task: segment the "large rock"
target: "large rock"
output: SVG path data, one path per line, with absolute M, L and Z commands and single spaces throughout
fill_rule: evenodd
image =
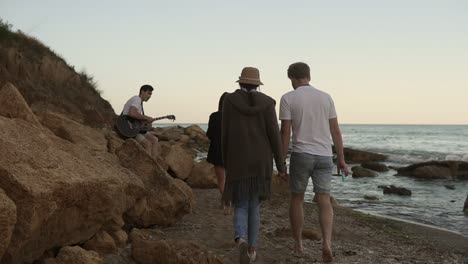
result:
M 344 148 L 344 153 L 345 161 L 348 163 L 360 163 L 370 161 L 382 161 L 387 159 L 387 156 L 381 154 L 365 151 L 352 149 L 350 148 Z M 335 150 L 333 146 L 333 150 L 335 153 Z
M 132 207 L 143 195 L 145 189 L 141 180 L 134 174 L 118 165 L 116 157 L 106 152 L 93 152 L 54 136 L 50 131 L 33 126 L 28 121 L 0 117 L 0 186 L 17 207 L 17 222 L 8 248 L 3 256 L 2 263 L 16 263 L 31 262 L 41 256 L 45 250 L 66 245 L 79 244 L 88 240 L 104 225 L 111 219 L 122 214 Z
M 4 191 L 0 187 L 0 246 L 0 259 L 1 259 L 10 242 L 16 222 L 16 207 L 13 201 L 6 195 Z
M 353 178 L 366 177 L 375 177 L 379 174 L 371 170 L 363 168 L 364 167 L 358 166 L 354 166 L 356 167 L 352 167 L 352 176 Z
M 107 141 L 107 151 L 111 153 L 115 154 L 116 150 L 120 148 L 124 141 L 115 131 L 107 130 L 105 132 L 105 137 Z
M 64 116 L 60 114 L 47 112 L 48 113 L 42 113 L 38 116 L 42 125 L 49 129 L 57 136 L 73 143 L 78 144 L 85 148 L 88 148 L 99 151 L 108 151 L 108 141 L 104 133 L 100 130 L 83 125 Z
M 205 159 L 200 162 L 195 162 L 191 174 L 186 183 L 193 188 L 199 188 L 204 189 L 217 188 L 217 180 L 214 168 L 214 166 L 206 161 Z
M 183 180 L 187 179 L 190 175 L 193 165 L 193 161 L 194 157 L 193 153 L 189 150 L 183 147 L 179 144 L 175 144 L 170 147 L 169 151 L 164 158 L 169 167 L 171 175 L 175 177 Z
M 84 244 L 83 248 L 87 250 L 90 250 L 95 251 L 101 253 L 114 253 L 117 251 L 117 247 L 115 242 L 112 236 L 107 232 L 103 230 L 102 230 L 97 233 L 88 241 Z
M 387 166 L 384 164 L 376 162 L 363 162 L 361 165 L 361 167 L 378 172 L 385 172 L 389 170 Z
M 180 140 L 184 132 L 183 128 L 178 126 L 172 126 L 170 127 L 158 127 L 153 129 L 153 133 L 158 137 L 160 141 L 176 141 Z
M 151 264 L 155 263 L 174 264 L 222 264 L 223 262 L 216 256 L 201 247 L 196 243 L 188 241 L 169 239 L 163 239 L 151 233 L 134 229 L 131 234 L 132 246 L 132 257 L 140 264 Z
M 198 149 L 200 151 L 207 152 L 210 142 L 207 136 L 206 137 L 206 132 L 197 125 L 192 125 L 184 129 L 184 133 L 190 137 L 190 139 L 188 142 L 188 146 L 192 148 Z
M 398 169 L 398 175 L 405 176 L 410 176 L 419 178 L 434 179 L 468 179 L 468 162 L 460 161 L 431 161 L 427 162 L 419 163 Z
M 126 217 L 127 222 L 140 227 L 146 227 L 154 225 L 168 226 L 174 223 L 184 215 L 191 212 L 193 203 L 193 195 L 191 189 L 183 182 L 179 182 L 168 174 L 136 141 L 132 139 L 128 139 L 116 152 L 120 160 L 120 163 L 134 172 L 144 184 L 146 188 L 145 196 L 137 202 L 134 208 L 127 212 Z M 184 189 L 183 185 L 187 186 Z
M 411 190 L 408 189 L 403 187 L 397 187 L 393 185 L 389 185 L 391 186 L 379 186 L 379 188 L 382 188 L 384 194 L 396 194 L 402 196 L 411 196 L 412 194 Z
M 6 83 L 3 87 L 0 88 L 0 115 L 9 118 L 18 118 L 30 122 L 31 125 L 40 126 L 39 122 L 18 90 L 14 85 L 10 83 Z
M 78 246 L 71 247 L 67 246 L 62 248 L 59 253 L 55 259 L 46 259 L 43 264 L 98 264 L 102 264 L 103 262 L 101 258 L 97 252 L 92 251 L 88 251 Z

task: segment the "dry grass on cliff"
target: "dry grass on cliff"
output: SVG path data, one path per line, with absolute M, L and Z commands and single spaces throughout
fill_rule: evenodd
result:
M 44 56 L 51 56 L 56 59 L 62 62 L 72 71 L 76 71 L 74 66 L 68 64 L 62 56 L 44 44 L 39 40 L 32 36 L 30 36 L 19 30 L 15 33 L 12 29 L 12 25 L 6 21 L 0 18 L 0 42 L 14 43 L 15 45 L 28 47 L 29 48 L 24 50 L 29 53 L 28 57 L 39 60 Z M 83 69 L 78 74 L 82 82 L 92 88 L 96 93 L 100 95 L 102 91 L 98 89 L 98 84 L 94 77 Z

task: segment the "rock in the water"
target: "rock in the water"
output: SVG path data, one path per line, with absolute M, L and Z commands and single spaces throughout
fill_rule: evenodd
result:
M 376 162 L 364 162 L 360 165 L 364 168 L 369 169 L 373 171 L 381 172 L 385 172 L 389 170 L 389 168 L 384 164 Z
M 357 150 L 349 148 L 344 148 L 344 153 L 345 159 L 347 163 L 358 163 L 370 161 L 382 161 L 387 159 L 388 158 L 384 155 L 376 153 L 369 152 L 367 151 Z M 333 146 L 333 151 L 335 152 L 334 148 Z
M 363 168 L 364 167 L 358 166 L 354 166 L 356 167 L 352 167 L 352 175 L 353 179 L 355 176 L 356 178 L 361 177 L 375 177 L 379 174 L 371 170 Z
M 411 196 L 412 194 L 411 190 L 401 187 L 397 187 L 393 185 L 389 185 L 391 186 L 383 186 L 383 193 L 386 194 L 396 194 L 402 196 Z
M 445 188 L 446 186 L 446 188 L 451 190 L 455 190 L 455 185 L 444 185 Z
M 380 199 L 376 196 L 372 195 L 364 195 L 364 199 L 369 200 L 378 200 Z
M 419 178 L 434 179 L 468 179 L 468 162 L 460 161 L 431 161 L 427 162 L 419 163 L 398 169 L 398 175 L 405 176 L 410 176 Z

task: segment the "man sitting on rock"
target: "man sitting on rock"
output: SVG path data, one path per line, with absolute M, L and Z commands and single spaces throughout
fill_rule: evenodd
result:
M 151 85 L 146 84 L 140 87 L 139 95 L 134 96 L 129 99 L 124 106 L 122 113 L 122 115 L 127 115 L 132 118 L 145 121 L 151 124 L 155 119 L 144 114 L 143 106 L 143 102 L 147 102 L 151 97 L 152 93 L 154 89 Z M 145 131 L 141 131 L 135 138 L 148 152 L 153 158 L 157 157 L 160 153 L 159 149 L 158 138 L 153 134 Z

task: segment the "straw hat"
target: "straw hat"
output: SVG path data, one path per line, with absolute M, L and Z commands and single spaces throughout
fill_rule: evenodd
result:
M 239 77 L 238 83 L 252 84 L 255 85 L 263 85 L 263 84 L 260 80 L 259 71 L 257 68 L 251 67 L 246 67 L 244 68 L 243 68 L 240 76 Z

